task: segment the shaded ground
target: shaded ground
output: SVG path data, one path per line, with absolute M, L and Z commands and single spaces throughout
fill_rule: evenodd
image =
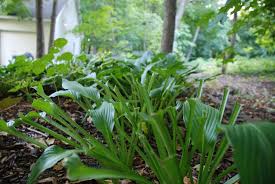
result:
M 215 106 L 220 103 L 223 95 L 223 89 L 227 86 L 230 90 L 230 94 L 227 107 L 225 112 L 229 115 L 233 107 L 235 102 L 241 103 L 242 107 L 239 118 L 238 117 L 238 122 L 267 120 L 275 122 L 275 81 L 260 79 L 256 77 L 247 77 L 239 76 L 226 75 L 222 76 L 218 76 L 215 80 L 207 82 L 205 87 L 204 100 L 210 102 L 210 104 Z
M 246 78 L 239 76 L 220 76 L 215 80 L 206 83 L 203 99 L 213 106 L 218 106 L 222 97 L 223 89 L 227 85 L 231 90 L 229 99 L 229 103 L 226 110 L 226 120 L 231 112 L 235 101 L 241 103 L 243 107 L 237 122 L 264 120 L 267 120 L 275 122 L 275 82 L 261 80 L 255 77 Z M 0 184 L 7 184 L 26 183 L 27 176 L 33 163 L 37 160 L 41 153 L 41 151 L 33 146 L 18 139 L 2 133 L 0 135 Z M 40 178 L 38 183 L 49 183 L 56 184 L 69 182 L 65 177 L 64 170 L 60 164 L 52 169 L 44 173 Z M 25 113 L 31 111 L 31 104 L 23 101 L 15 106 L 0 112 L 0 119 L 9 120 L 16 118 L 19 112 Z M 71 102 L 68 101 L 62 102 L 63 106 L 77 122 L 84 115 L 77 106 Z M 42 134 L 26 127 L 21 127 L 23 131 L 37 138 L 41 138 L 49 144 L 61 144 L 55 140 L 48 139 Z M 136 169 L 146 175 L 150 175 L 149 171 L 145 167 L 144 163 L 137 159 L 136 162 Z M 94 160 L 82 157 L 83 161 L 88 165 L 93 166 L 96 164 Z M 231 152 L 229 152 L 225 158 L 224 165 L 232 163 Z M 94 127 L 90 124 L 85 123 L 85 128 L 91 131 L 97 137 Z M 93 181 L 89 181 L 87 182 L 80 182 L 83 183 L 96 183 Z
M 8 136 L 3 132 L 0 136 L 0 183 L 7 184 L 17 184 L 15 183 L 25 184 L 27 180 L 28 174 L 30 173 L 30 169 L 42 153 L 42 151 L 31 144 L 25 142 L 14 137 Z M 48 170 L 42 174 L 38 182 L 39 183 L 50 184 L 58 184 L 69 183 L 65 176 L 65 170 L 60 162 L 52 169 Z M 1 112 L 0 119 L 3 119 L 7 121 L 13 119 L 18 116 L 19 113 L 26 113 L 33 109 L 31 107 L 31 103 L 23 101 L 18 104 L 6 110 Z M 49 145 L 53 145 L 52 144 L 65 146 L 60 142 L 54 139 L 49 137 L 41 132 L 35 130 L 24 126 L 20 126 L 21 131 L 25 132 L 29 135 Z M 71 115 L 71 117 L 77 121 L 80 121 L 80 119 L 83 115 L 78 106 L 70 101 L 62 101 L 62 105 L 65 110 Z M 88 158 L 82 155 L 81 158 L 86 165 L 94 166 L 97 164 L 95 160 Z M 85 124 L 85 128 L 91 132 L 91 134 L 95 134 L 95 128 L 90 124 Z M 97 183 L 94 181 L 90 181 L 86 182 L 80 182 L 83 184 L 92 184 Z

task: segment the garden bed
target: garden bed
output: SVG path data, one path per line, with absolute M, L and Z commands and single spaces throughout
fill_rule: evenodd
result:
M 241 85 L 241 90 L 237 91 L 233 88 L 230 95 L 229 103 L 225 112 L 226 116 L 224 121 L 226 122 L 236 100 L 240 102 L 243 107 L 239 117 L 237 123 L 248 121 L 266 120 L 275 121 L 275 112 L 270 110 L 274 107 L 274 103 L 269 100 L 275 95 L 275 82 L 261 82 L 250 79 L 244 80 L 243 78 L 230 76 L 221 77 L 216 80 L 206 84 L 203 100 L 216 107 L 220 102 L 222 97 L 222 88 L 229 86 L 232 90 L 232 83 L 236 86 Z M 30 172 L 30 168 L 36 161 L 43 151 L 32 145 L 16 138 L 3 133 L 0 137 L 1 146 L 0 147 L 0 177 L 1 175 L 0 183 L 26 183 L 27 177 Z M 63 183 L 70 183 L 66 178 L 64 169 L 61 164 L 57 164 L 56 166 L 43 173 L 40 177 L 38 183 L 50 183 L 54 184 Z M 5 120 L 11 120 L 16 118 L 20 112 L 25 113 L 29 112 L 31 109 L 31 103 L 23 100 L 21 102 L 1 112 L 1 117 Z M 77 122 L 83 118 L 84 112 L 74 103 L 70 100 L 61 99 L 62 106 L 71 116 Z M 44 141 L 49 145 L 54 144 L 60 145 L 61 143 L 53 139 L 49 139 L 39 132 L 25 127 L 21 127 L 22 131 L 26 132 L 30 135 Z M 134 162 L 135 167 L 140 174 L 149 176 L 154 178 L 152 174 L 145 164 L 137 157 Z M 226 155 L 220 167 L 222 170 L 233 162 L 231 149 Z M 100 137 L 91 122 L 89 120 L 84 122 L 84 127 L 95 136 Z M 91 166 L 96 166 L 97 163 L 93 159 L 82 156 L 83 162 Z M 94 181 L 87 181 L 79 183 L 97 183 Z M 131 183 L 124 179 L 123 183 Z M 198 162 L 195 157 L 193 163 Z M 253 90 L 250 89 L 254 83 Z M 263 91 L 267 91 L 269 93 L 263 93 Z

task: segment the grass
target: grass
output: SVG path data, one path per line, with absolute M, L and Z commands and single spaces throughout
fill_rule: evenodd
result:
M 257 76 L 261 78 L 267 79 L 275 81 L 275 57 L 268 57 L 262 58 L 260 57 L 254 58 L 236 57 L 236 61 L 232 63 L 228 63 L 227 68 L 227 73 L 230 74 L 236 75 L 253 76 Z M 215 75 L 216 74 L 221 73 L 221 60 L 214 59 L 210 59 L 206 60 L 201 58 L 199 58 L 193 61 L 192 60 L 192 64 L 199 64 L 199 68 L 203 73 L 207 74 L 211 74 Z

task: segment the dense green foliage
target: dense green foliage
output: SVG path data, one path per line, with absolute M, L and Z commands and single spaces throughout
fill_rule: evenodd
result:
M 161 7 L 161 1 L 157 0 L 152 0 L 145 2 L 140 0 L 136 1 L 124 0 L 114 1 L 106 0 L 102 1 L 94 0 L 93 1 L 87 0 L 83 0 L 81 3 L 82 23 L 75 29 L 75 33 L 84 33 L 83 48 L 87 53 L 97 52 L 112 51 L 113 53 L 117 53 L 133 51 L 140 51 L 149 50 L 158 51 L 161 34 L 162 24 L 162 20 L 159 14 L 160 12 L 159 7 Z
M 229 173 L 239 171 L 240 175 L 236 175 L 230 179 L 232 183 L 241 179 L 242 183 L 274 182 L 273 175 L 274 166 L 271 161 L 274 157 L 274 151 L 272 147 L 274 143 L 274 137 L 270 132 L 274 131 L 274 125 L 270 123 L 240 125 L 234 125 L 240 110 L 240 105 L 236 103 L 227 126 L 222 124 L 223 117 L 229 92 L 226 88 L 220 107 L 216 109 L 205 104 L 200 99 L 202 92 L 202 80 L 197 93 L 191 98 L 180 98 L 181 94 L 192 87 L 193 81 L 187 80 L 189 75 L 194 71 L 194 67 L 186 66 L 173 55 L 153 55 L 147 52 L 143 57 L 120 60 L 112 57 L 101 57 L 89 59 L 85 68 L 88 75 L 75 79 L 78 81 L 62 80 L 62 89 L 53 93 L 49 96 L 45 93 L 40 83 L 35 87 L 38 98 L 33 101 L 32 105 L 35 110 L 25 114 L 20 114 L 18 119 L 6 123 L 0 119 L 0 130 L 46 149 L 32 169 L 28 183 L 35 183 L 42 172 L 64 159 L 64 165 L 67 171 L 67 177 L 72 181 L 77 181 L 111 179 L 115 180 L 125 178 L 141 183 L 152 183 L 147 177 L 138 174 L 134 169 L 134 159 L 137 155 L 146 163 L 160 183 L 177 183 L 182 184 L 183 178 L 187 177 L 193 180 L 193 167 L 192 158 L 199 157 L 199 168 L 196 174 L 198 183 L 218 183 Z M 86 114 L 81 123 L 74 120 L 56 104 L 54 98 L 60 96 L 72 99 L 83 109 Z M 22 132 L 18 129 L 21 125 L 30 126 L 64 143 L 67 148 L 61 148 L 62 144 L 57 146 L 48 146 Z M 234 156 L 236 162 L 220 173 L 215 172 L 230 144 L 236 149 Z M 83 124 L 89 117 L 102 138 L 99 139 L 90 134 Z M 89 167 L 82 163 L 79 154 L 84 154 L 89 157 L 96 159 L 99 164 L 98 168 Z M 252 146 L 254 150 L 249 159 L 245 159 L 249 151 Z M 250 162 L 259 158 L 267 159 L 265 162 Z M 271 168 L 262 175 L 262 167 Z M 239 140 L 244 142 L 247 147 L 240 146 Z M 267 145 L 269 149 L 262 149 Z M 264 143 L 260 140 L 264 138 Z M 251 164 L 249 168 L 245 166 Z
M 274 32 L 275 26 L 274 28 L 275 8 L 275 2 L 272 0 L 250 0 L 246 1 L 230 0 L 221 10 L 221 12 L 227 12 L 232 9 L 231 13 L 235 12 L 239 12 L 241 16 L 237 23 L 233 26 L 233 31 L 237 31 L 241 27 L 245 26 L 245 27 L 249 26 L 250 28 L 249 30 L 255 35 L 257 44 L 258 44 L 265 48 L 267 52 L 274 54 L 274 46 L 273 42 L 275 37 L 274 36 Z
M 154 52 L 159 52 L 163 14 L 161 6 L 162 0 L 140 1 L 142 0 L 134 1 L 121 0 L 113 1 L 100 1 L 94 0 L 92 4 L 90 1 L 81 1 L 82 22 L 75 30 L 76 33 L 84 33 L 85 37 L 83 40 L 83 50 L 87 53 L 93 53 L 110 51 L 114 54 L 123 54 L 135 51 L 145 51 L 150 50 Z M 225 52 L 229 51 L 238 55 L 249 57 L 273 55 L 274 50 L 270 41 L 270 33 L 265 33 L 264 37 L 259 33 L 255 34 L 255 28 L 251 28 L 252 21 L 250 24 L 241 24 L 238 22 L 247 22 L 246 11 L 238 12 L 242 15 L 232 29 L 230 14 L 226 15 L 224 12 L 229 10 L 228 7 L 233 6 L 235 1 L 225 5 L 218 1 L 199 0 L 201 1 L 188 1 L 185 10 L 180 26 L 176 31 L 176 36 L 175 41 L 176 45 L 175 50 L 180 56 L 185 57 L 191 52 L 191 60 L 199 57 L 208 58 L 222 58 Z M 230 37 L 232 30 L 237 32 L 237 43 L 234 48 L 230 48 Z M 194 41 L 194 36 L 197 28 L 200 28 L 198 36 Z M 269 28 L 269 32 L 273 29 Z
M 198 64 L 204 62 L 209 68 L 219 66 L 227 60 L 226 55 L 232 55 L 228 60 L 237 62 L 228 65 L 228 71 L 232 73 L 254 74 L 271 73 L 275 71 L 274 58 L 249 60 L 234 56 L 239 55 L 247 57 L 266 56 L 274 54 L 274 45 L 272 41 L 274 36 L 274 4 L 272 0 L 250 0 L 246 1 L 230 0 L 224 5 L 217 1 L 202 0 L 188 1 L 183 18 L 179 27 L 176 31 L 175 43 L 176 43 L 175 53 L 167 54 L 158 54 L 163 23 L 162 0 L 80 0 L 81 23 L 72 32 L 83 35 L 82 48 L 83 54 L 77 56 L 62 50 L 68 41 L 60 38 L 55 41 L 49 53 L 38 59 L 30 59 L 20 55 L 14 58 L 9 65 L 0 67 L 0 98 L 3 98 L 0 108 L 6 108 L 8 103 L 16 103 L 20 98 L 4 98 L 12 93 L 18 96 L 25 95 L 31 100 L 34 111 L 24 114 L 20 113 L 17 119 L 7 122 L 0 120 L 0 130 L 42 148 L 44 152 L 31 169 L 27 184 L 36 183 L 41 173 L 63 160 L 68 179 L 75 182 L 95 179 L 100 182 L 107 178 L 118 184 L 120 179 L 127 179 L 140 183 L 153 183 L 152 177 L 161 184 L 182 184 L 184 179 L 190 179 L 192 183 L 204 184 L 221 183 L 232 184 L 239 181 L 244 184 L 274 183 L 275 125 L 268 122 L 235 125 L 241 106 L 236 102 L 227 123 L 223 123 L 224 115 L 229 94 L 229 90 L 225 88 L 222 100 L 218 108 L 210 106 L 202 102 L 203 81 L 195 78 L 192 73 L 198 72 Z M 1 13 L 6 15 L 15 14 L 23 17 L 28 15 L 22 1 L 1 1 Z M 72 100 L 81 108 L 85 115 L 80 122 L 75 120 L 60 106 L 60 98 Z M 30 136 L 21 130 L 22 126 L 30 127 L 58 140 L 60 144 L 50 146 Z M 224 170 L 219 167 L 230 145 L 232 145 L 234 162 Z M 142 160 L 151 171 L 150 176 L 137 172 L 134 161 L 136 157 Z M 97 160 L 97 167 L 91 167 L 81 162 L 81 154 Z M 97 138 L 86 127 L 87 123 L 92 123 L 98 136 Z M 230 14 L 238 12 L 239 19 L 232 22 Z M 210 58 L 217 58 L 210 64 L 204 61 Z M 236 33 L 236 44 L 229 43 Z M 187 64 L 186 60 L 195 60 Z
M 231 49 L 230 53 L 248 57 L 265 56 L 274 55 L 274 48 L 273 44 L 274 36 L 274 2 L 271 0 L 250 0 L 244 1 L 230 0 L 225 5 L 223 1 L 197 0 L 195 1 L 186 1 L 186 5 L 180 26 L 176 31 L 175 44 L 175 50 L 180 56 L 185 57 L 191 52 L 191 60 L 199 57 L 208 58 L 212 58 L 223 57 L 224 53 Z M 142 52 L 146 51 L 159 52 L 163 21 L 163 0 L 138 0 L 134 1 L 128 0 L 80 0 L 80 12 L 81 23 L 72 31 L 76 34 L 80 34 L 84 36 L 82 42 L 82 51 L 88 54 L 111 52 L 114 55 L 122 55 L 133 52 Z M 5 14 L 17 15 L 20 17 L 25 17 L 29 15 L 28 11 L 21 1 L 7 0 L 9 1 L 1 1 L 1 14 Z M 230 49 L 230 38 L 234 31 L 237 33 L 237 41 L 235 47 Z M 238 13 L 238 21 L 232 25 L 232 9 Z M 200 28 L 197 39 L 193 40 L 197 28 Z
M 0 0 L 0 14 L 3 15 L 15 15 L 21 18 L 25 18 L 30 16 L 31 15 L 30 10 L 28 10 L 22 1 L 14 0 Z
M 76 79 L 76 77 L 83 76 L 83 72 L 81 67 L 83 64 L 81 61 L 86 59 L 80 56 L 75 58 L 70 52 L 60 53 L 61 49 L 68 43 L 65 39 L 57 39 L 54 44 L 49 53 L 38 59 L 33 59 L 27 58 L 23 55 L 21 56 L 17 56 L 12 63 L 7 66 L 0 66 L 0 72 L 1 74 L 0 79 L 1 88 L 0 97 L 5 97 L 8 92 L 13 93 L 17 93 L 22 92 L 25 94 L 31 94 L 31 88 L 39 84 L 50 85 L 54 88 L 57 88 L 59 82 L 61 85 L 61 79 L 65 77 L 65 78 Z
M 228 63 L 227 68 L 227 74 L 231 75 L 252 76 L 256 77 L 256 76 L 272 80 L 273 81 L 275 80 L 274 76 L 275 68 L 275 58 L 273 57 L 267 57 L 263 58 L 261 57 L 249 58 L 236 56 L 235 60 L 236 61 L 232 63 Z M 220 73 L 220 69 L 222 62 L 220 59 L 209 59 L 207 60 L 202 58 L 198 58 L 190 63 L 193 65 L 199 65 L 198 70 L 208 75 L 216 75 Z

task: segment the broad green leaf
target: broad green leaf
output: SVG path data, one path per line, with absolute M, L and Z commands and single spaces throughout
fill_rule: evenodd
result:
M 76 58 L 83 62 L 85 62 L 87 60 L 87 56 L 84 54 L 82 54 L 80 55 Z
M 65 150 L 62 148 L 54 145 L 47 148 L 46 148 L 44 152 L 37 161 L 32 168 L 27 182 L 28 184 L 32 184 L 35 183 L 41 173 L 45 171 L 47 169 L 53 167 L 56 163 L 65 158 L 78 151 L 74 150 Z
M 56 74 L 60 74 L 64 76 L 64 75 L 68 74 L 70 70 L 70 66 L 67 64 L 57 64 L 56 66 L 55 64 Z
M 79 83 L 75 81 L 69 81 L 65 79 L 63 79 L 62 83 L 62 87 L 65 89 L 69 90 L 75 93 L 79 93 L 79 94 L 96 102 L 100 100 L 100 94 L 97 89 L 91 86 L 89 87 L 85 87 L 83 86 Z
M 234 150 L 233 155 L 236 164 L 239 170 L 241 181 L 242 184 L 270 184 L 275 183 L 275 127 L 275 123 L 259 122 L 257 123 L 248 123 L 241 125 L 229 126 L 225 127 L 226 134 L 232 145 Z
M 56 106 L 53 102 L 49 102 L 42 99 L 35 99 L 32 104 L 32 105 L 35 109 L 43 111 L 50 115 L 51 115 L 55 114 L 56 110 Z
M 45 99 L 49 99 L 49 97 L 45 94 L 42 84 L 39 84 L 33 88 L 37 91 L 37 93 L 38 95 Z
M 47 76 L 50 76 L 48 77 L 53 76 L 55 75 L 55 71 L 56 71 L 54 66 L 49 66 L 51 67 L 47 68 Z
M 6 122 L 2 120 L 0 120 L 0 131 L 3 131 L 9 133 L 9 128 Z
M 46 68 L 46 64 L 47 66 L 46 62 L 42 61 L 44 60 L 39 59 L 33 62 L 32 71 L 35 75 L 38 75 L 44 72 Z
M 56 47 L 52 47 L 50 48 L 48 53 L 54 54 L 59 52 L 60 50 L 60 49 Z
M 19 84 L 8 90 L 8 92 L 16 92 L 26 87 L 28 87 L 28 85 L 26 82 L 25 84 L 21 85 L 23 84 Z
M 29 113 L 25 115 L 26 117 L 31 118 L 39 118 L 40 116 L 40 114 L 38 112 L 34 111 L 30 111 Z M 18 116 L 20 117 L 24 115 L 22 114 L 20 115 Z
M 68 52 L 66 52 L 57 57 L 57 60 L 60 61 L 62 60 L 67 61 L 71 61 L 73 57 L 72 53 Z
M 49 96 L 51 97 L 55 97 L 59 96 L 68 97 L 74 99 L 78 99 L 80 97 L 79 94 L 80 93 L 73 93 L 72 91 L 68 90 L 61 90 L 59 91 L 55 92 Z
M 60 49 L 64 47 L 67 43 L 67 40 L 63 38 L 59 38 L 55 40 L 53 44 L 53 46 L 59 48 Z
M 39 59 L 41 60 L 46 64 L 50 63 L 54 58 L 54 54 L 50 53 L 44 55 Z
M 219 111 L 216 109 L 210 106 L 203 104 L 200 100 L 196 99 L 190 99 L 184 103 L 183 106 L 183 118 L 188 130 L 188 127 L 192 127 L 191 132 L 191 137 L 193 144 L 200 150 L 204 149 L 203 148 L 203 141 L 206 149 L 210 146 L 216 141 L 217 133 L 217 127 L 219 124 Z M 195 102 L 195 107 L 194 116 L 192 119 L 192 125 L 188 124 L 191 122 L 188 122 L 190 114 L 190 104 L 192 100 L 194 104 Z
M 93 122 L 98 130 L 102 132 L 104 134 L 102 135 L 106 135 L 111 132 L 112 132 L 114 125 L 114 118 L 115 112 L 114 108 L 112 104 L 107 102 L 103 102 L 101 106 L 98 109 L 94 110 L 91 111 L 91 114 Z
M 83 181 L 95 179 L 97 180 L 106 179 L 128 179 L 136 181 L 139 183 L 149 183 L 147 184 L 151 183 L 148 181 L 143 177 L 138 175 L 130 170 L 128 171 L 123 171 L 107 169 L 101 169 L 89 167 L 83 164 L 80 159 L 75 153 L 71 156 L 66 158 L 65 161 L 65 166 L 67 170 L 67 176 L 69 180 L 74 181 Z

